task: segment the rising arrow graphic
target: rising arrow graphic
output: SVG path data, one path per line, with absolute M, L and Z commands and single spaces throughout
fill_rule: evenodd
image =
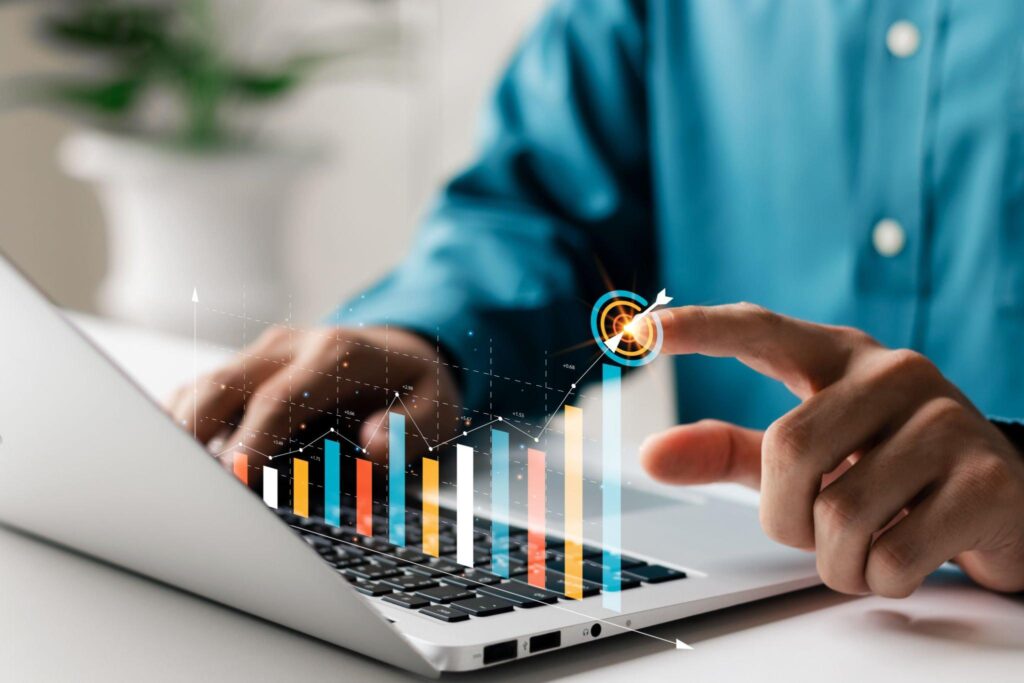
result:
M 655 301 L 642 312 L 630 320 L 621 332 L 610 338 L 604 341 L 605 346 L 613 353 L 617 351 L 625 335 L 632 332 L 637 324 L 651 313 L 657 307 L 666 305 L 672 301 L 673 297 L 668 296 L 664 288 L 658 293 Z

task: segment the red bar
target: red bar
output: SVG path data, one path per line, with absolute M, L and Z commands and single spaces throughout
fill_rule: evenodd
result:
M 528 584 L 542 588 L 546 587 L 546 575 L 545 484 L 545 452 L 528 448 L 528 548 L 527 552 L 528 566 Z
M 356 474 L 356 532 L 365 536 L 372 536 L 372 461 L 356 458 L 357 469 Z
M 243 484 L 248 485 L 248 464 L 247 455 L 242 452 L 235 452 L 233 455 L 233 473 Z

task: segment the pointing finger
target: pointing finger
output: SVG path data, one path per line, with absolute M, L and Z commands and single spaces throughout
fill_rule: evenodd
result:
M 797 396 L 804 398 L 833 383 L 844 374 L 856 349 L 865 344 L 875 344 L 866 334 L 851 329 L 814 324 L 778 314 L 752 304 L 740 303 L 712 307 L 688 306 L 663 310 L 656 313 L 663 330 L 663 351 L 672 354 L 699 354 L 718 357 L 734 357 L 758 372 L 783 383 Z

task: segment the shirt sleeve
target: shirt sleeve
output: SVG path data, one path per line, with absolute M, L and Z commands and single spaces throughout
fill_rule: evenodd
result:
M 559 2 L 550 8 L 513 57 L 486 110 L 477 159 L 444 187 L 403 262 L 380 282 L 336 311 L 330 321 L 336 324 L 398 326 L 438 341 L 456 369 L 468 407 L 496 414 L 522 402 L 515 385 L 546 385 L 545 359 L 557 355 L 557 363 L 585 363 L 595 352 L 589 333 L 589 307 L 602 292 L 614 287 L 647 291 L 654 275 L 653 234 L 647 136 L 643 7 L 639 2 L 613 0 L 598 2 Z

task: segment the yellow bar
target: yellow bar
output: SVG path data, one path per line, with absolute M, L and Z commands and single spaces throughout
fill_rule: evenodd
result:
M 422 547 L 425 554 L 435 557 L 439 557 L 439 466 L 437 460 L 423 458 L 422 463 Z
M 297 458 L 293 460 L 293 513 L 304 518 L 309 516 L 309 503 L 308 499 L 309 485 L 309 470 L 308 461 Z
M 565 596 L 578 600 L 583 598 L 582 570 L 583 490 L 582 486 L 583 462 L 583 410 L 572 406 L 566 406 L 564 412 L 565 436 L 565 495 Z

